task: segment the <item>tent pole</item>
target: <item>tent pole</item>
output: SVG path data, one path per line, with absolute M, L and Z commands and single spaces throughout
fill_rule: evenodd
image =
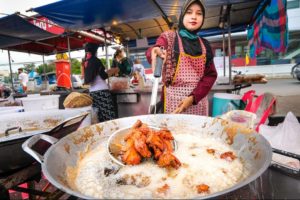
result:
M 72 64 L 71 60 L 70 47 L 70 40 L 68 35 L 67 37 L 68 51 L 69 60 L 70 64 L 70 73 L 71 71 L 70 75 L 71 85 L 71 89 L 73 89 L 72 73 Z
M 44 77 L 46 73 L 45 62 L 44 55 L 42 55 L 43 65 L 43 69 Z
M 223 27 L 223 71 L 224 69 L 223 74 L 224 78 L 226 75 L 226 54 L 225 47 L 226 49 L 225 44 L 225 30 Z
M 9 61 L 10 73 L 11 82 L 12 88 L 12 93 L 14 93 L 13 77 L 12 72 L 11 61 L 10 50 L 8 50 L 8 57 Z
M 229 65 L 229 84 L 233 83 L 232 82 L 232 62 L 231 55 L 232 57 L 231 46 L 231 5 L 229 5 L 228 20 L 228 49 Z
M 107 68 L 110 69 L 110 64 L 108 56 L 108 48 L 107 44 L 106 31 L 105 33 L 104 41 L 105 49 L 105 54 L 106 60 Z

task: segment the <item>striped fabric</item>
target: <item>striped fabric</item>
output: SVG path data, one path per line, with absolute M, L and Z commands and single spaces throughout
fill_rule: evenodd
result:
M 270 4 L 266 8 L 257 18 L 253 24 L 253 25 L 248 28 L 248 38 L 250 50 L 250 56 L 254 57 L 260 53 L 266 48 L 270 49 L 277 53 L 282 52 L 286 52 L 288 43 L 288 29 L 287 6 L 287 0 L 270 0 Z

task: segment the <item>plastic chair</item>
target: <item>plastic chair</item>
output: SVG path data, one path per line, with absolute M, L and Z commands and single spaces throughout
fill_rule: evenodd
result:
M 255 92 L 254 90 L 250 90 L 243 95 L 242 100 L 246 105 L 245 109 L 243 110 L 257 114 L 259 122 L 258 120 L 258 122 L 255 129 L 257 131 L 259 131 L 259 127 L 260 125 L 265 123 L 268 118 L 272 113 L 271 114 L 272 109 L 276 102 L 276 98 L 272 95 L 267 93 L 260 95 L 254 100 Z M 268 105 L 266 106 L 264 106 L 263 103 L 266 104 Z

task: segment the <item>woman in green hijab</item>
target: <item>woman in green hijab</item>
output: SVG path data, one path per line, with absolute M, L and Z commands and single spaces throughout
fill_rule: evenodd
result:
M 187 0 L 183 5 L 179 21 L 178 31 L 167 31 L 161 34 L 157 40 L 155 46 L 149 49 L 146 53 L 149 63 L 151 63 L 154 69 L 157 55 L 164 59 L 164 63 L 162 75 L 163 79 L 163 93 L 164 113 L 177 113 L 194 114 L 208 116 L 208 101 L 207 96 L 217 77 L 217 73 L 213 61 L 213 54 L 210 46 L 207 40 L 199 37 L 198 34 L 204 22 L 205 14 L 205 8 L 201 0 Z

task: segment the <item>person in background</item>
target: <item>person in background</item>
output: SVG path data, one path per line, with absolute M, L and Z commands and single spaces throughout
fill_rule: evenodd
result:
M 89 92 L 90 90 L 90 95 L 93 99 L 93 103 L 92 107 L 97 109 L 98 118 L 99 122 L 103 122 L 109 120 L 116 119 L 116 109 L 114 106 L 113 100 L 107 84 L 105 80 L 109 77 L 119 72 L 119 68 L 115 68 L 105 71 L 105 68 L 101 61 L 96 57 L 98 45 L 93 43 L 88 43 L 85 47 L 86 56 L 84 66 L 84 84 L 90 84 Z
M 114 59 L 112 64 L 112 68 L 116 68 L 116 67 L 120 69 L 119 76 L 131 76 L 133 71 L 132 68 L 132 63 L 125 55 L 125 53 L 123 49 L 117 49 L 114 55 Z
M 217 73 L 213 61 L 213 54 L 210 46 L 207 40 L 200 38 L 197 34 L 200 30 L 204 22 L 205 14 L 204 6 L 200 0 L 187 0 L 183 5 L 179 21 L 178 31 L 167 31 L 161 34 L 154 47 L 149 49 L 146 53 L 147 58 L 150 64 L 152 61 L 152 69 L 154 69 L 157 56 L 160 56 L 164 61 L 164 67 L 162 73 L 162 79 L 164 86 L 163 98 L 164 112 L 167 113 L 180 113 L 201 115 L 208 116 L 208 101 L 207 96 L 213 85 L 217 77 Z
M 142 65 L 140 59 L 139 60 L 138 58 L 134 60 L 133 69 L 134 72 L 138 72 L 141 77 L 143 78 L 144 82 L 146 81 L 145 70 L 144 66 Z
M 20 81 L 22 88 L 23 92 L 26 92 L 27 90 L 27 84 L 29 80 L 28 75 L 28 74 L 24 72 L 23 68 L 19 68 L 18 71 L 18 78 Z

